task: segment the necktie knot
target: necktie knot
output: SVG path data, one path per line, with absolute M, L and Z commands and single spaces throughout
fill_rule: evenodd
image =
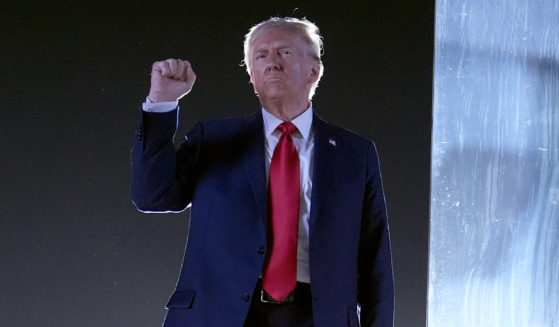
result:
M 283 122 L 277 127 L 278 131 L 279 129 L 283 134 L 290 135 L 296 131 L 297 129 L 297 128 L 293 123 L 289 122 Z

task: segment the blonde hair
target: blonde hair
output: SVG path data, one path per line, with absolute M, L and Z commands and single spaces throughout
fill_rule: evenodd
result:
M 300 19 L 291 17 L 271 17 L 271 18 L 253 26 L 245 36 L 244 43 L 244 58 L 243 63 L 246 67 L 247 73 L 251 75 L 251 67 L 250 52 L 253 40 L 257 34 L 263 31 L 275 28 L 289 31 L 302 37 L 302 38 L 308 45 L 309 55 L 320 64 L 320 69 L 317 81 L 312 85 L 309 98 L 312 98 L 324 71 L 324 67 L 321 58 L 323 51 L 323 44 L 321 35 L 319 33 L 319 28 L 313 23 L 304 18 Z

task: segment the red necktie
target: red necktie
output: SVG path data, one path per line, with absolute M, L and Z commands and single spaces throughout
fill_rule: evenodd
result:
M 268 192 L 268 251 L 263 273 L 263 289 L 276 300 L 280 301 L 288 295 L 296 286 L 297 264 L 297 249 L 299 214 L 300 186 L 300 171 L 298 154 L 293 142 L 291 134 L 297 130 L 296 126 L 290 122 L 285 122 L 279 125 L 277 129 L 283 133 L 274 151 L 270 166 Z

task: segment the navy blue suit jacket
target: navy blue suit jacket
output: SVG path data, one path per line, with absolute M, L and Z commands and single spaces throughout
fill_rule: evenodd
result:
M 132 189 L 133 202 L 140 211 L 181 211 L 192 203 L 189 233 L 183 263 L 176 288 L 167 305 L 168 311 L 164 327 L 205 326 L 242 326 L 250 306 L 250 298 L 264 263 L 266 240 L 266 185 L 264 131 L 261 111 L 247 117 L 208 121 L 196 124 L 177 152 L 172 141 L 177 121 L 177 110 L 167 113 L 142 113 L 132 153 L 133 176 Z M 310 218 L 310 270 L 314 326 L 358 326 L 358 305 L 360 308 L 361 326 L 392 326 L 394 305 L 392 265 L 386 209 L 377 153 L 372 142 L 351 132 L 331 125 L 315 115 L 313 119 L 314 140 L 314 166 Z

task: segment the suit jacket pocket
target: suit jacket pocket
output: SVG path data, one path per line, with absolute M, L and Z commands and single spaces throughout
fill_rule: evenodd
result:
M 166 309 L 188 309 L 192 308 L 195 296 L 195 291 L 187 290 L 176 290 L 172 295 L 169 300 L 166 306 Z
M 360 327 L 360 323 L 358 314 L 357 309 L 358 308 L 348 307 L 348 326 L 353 327 Z

